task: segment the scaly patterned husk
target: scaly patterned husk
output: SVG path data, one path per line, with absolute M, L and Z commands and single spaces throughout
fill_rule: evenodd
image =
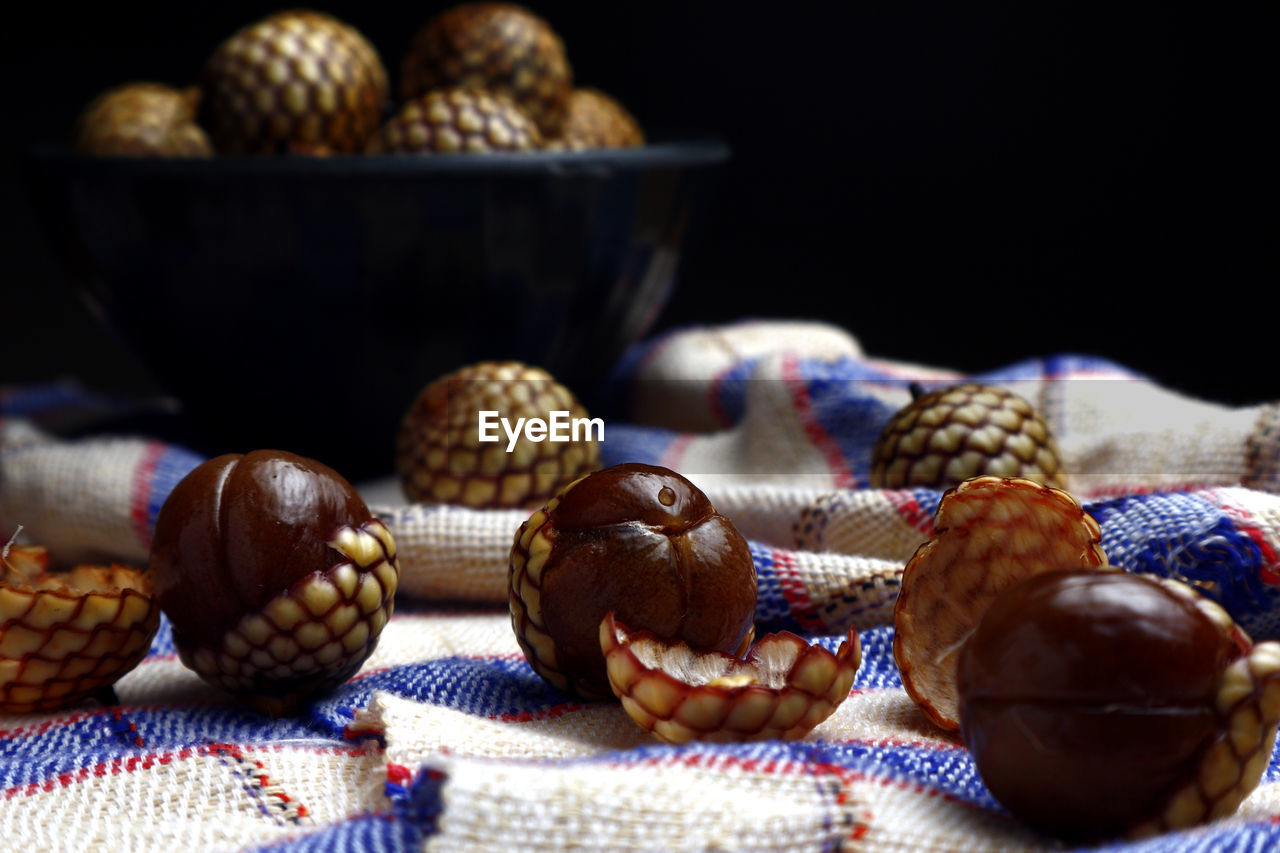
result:
M 1217 694 L 1215 709 L 1221 722 L 1221 733 L 1210 743 L 1201 756 L 1195 776 L 1173 792 L 1159 815 L 1134 827 L 1129 834 L 1134 837 L 1143 837 L 1192 826 L 1233 814 L 1242 802 L 1258 785 L 1271 757 L 1280 720 L 1280 643 L 1269 641 L 1258 644 L 1224 671 Z
M 105 690 L 142 661 L 159 626 L 160 609 L 152 593 L 150 581 L 144 572 L 122 565 L 76 567 L 66 572 L 51 572 L 45 549 L 31 546 L 6 546 L 0 580 L 0 711 L 19 713 L 58 710 Z
M 316 155 L 359 152 L 379 125 L 389 94 L 388 76 L 375 48 L 354 28 L 326 14 L 304 9 L 275 13 L 235 33 L 217 48 L 204 69 L 200 118 L 220 153 L 291 153 Z
M 372 652 L 383 628 L 392 614 L 399 573 L 394 540 L 382 521 L 370 520 L 358 527 L 343 525 L 328 544 L 347 559 L 322 572 L 310 573 L 267 602 L 259 611 L 245 615 L 224 635 L 219 645 L 178 646 L 181 661 L 210 683 L 220 686 L 257 710 L 275 717 L 294 712 L 300 704 L 345 682 Z
M 534 442 L 521 437 L 509 453 L 507 436 L 498 428 L 499 442 L 480 442 L 478 431 L 479 411 L 494 411 L 514 424 L 517 418 L 549 418 L 552 411 L 568 412 L 570 419 L 587 418 L 585 410 L 571 392 L 542 369 L 513 362 L 483 362 L 460 369 L 427 385 L 407 410 L 397 438 L 397 470 L 404 493 L 411 501 L 461 504 L 477 508 L 532 508 L 551 498 L 563 487 L 599 467 L 599 437 L 581 431 L 576 442 Z
M 629 715 L 646 730 L 667 743 L 680 744 L 695 740 L 747 740 L 803 737 L 831 715 L 848 696 L 861 660 L 861 644 L 856 630 L 850 629 L 835 654 L 788 631 L 768 635 L 753 645 L 743 658 L 716 651 L 697 650 L 682 642 L 668 643 L 645 631 L 633 631 L 609 614 L 601 623 L 600 638 L 611 688 Z
M 572 71 L 561 39 L 547 22 L 520 5 L 495 2 L 475 2 L 459 5 L 436 14 L 416 33 L 402 63 L 401 96 L 406 102 L 432 90 L 456 86 L 483 89 L 509 98 L 527 112 L 545 136 L 558 133 L 572 86 Z
M 986 476 L 970 479 L 944 494 L 935 516 L 935 535 L 919 547 L 904 569 L 894 612 L 894 654 L 906 692 L 934 724 L 951 732 L 959 729 L 956 671 L 959 650 L 993 600 L 1008 586 L 1036 574 L 1057 569 L 1102 567 L 1106 564 L 1099 525 L 1070 493 L 1026 479 Z
M 569 96 L 565 119 L 557 136 L 547 140 L 544 146 L 550 150 L 578 151 L 603 148 L 621 148 L 642 146 L 646 141 L 639 122 L 620 102 L 608 94 L 592 88 L 577 88 Z
M 869 484 L 876 488 L 951 488 L 970 478 L 985 475 L 1028 478 L 1056 488 L 1065 488 L 1067 484 L 1056 442 L 1042 416 L 1024 398 L 1001 388 L 973 383 L 966 383 L 923 394 L 894 415 L 881 434 L 873 450 Z
M 207 135 L 194 121 L 200 91 L 194 87 L 182 90 L 154 82 L 137 82 L 122 85 L 103 92 L 85 108 L 78 121 L 74 148 L 80 153 L 98 156 L 173 157 L 204 157 L 213 154 L 212 145 Z
M 541 146 L 542 138 L 537 126 L 521 108 L 504 96 L 477 89 L 452 88 L 433 91 L 408 103 L 371 138 L 366 149 L 368 153 L 430 154 L 515 152 L 535 150 Z

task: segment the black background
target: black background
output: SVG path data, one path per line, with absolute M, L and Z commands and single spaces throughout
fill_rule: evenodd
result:
M 1096 13 L 1025 4 L 1008 8 L 924 7 L 912 4 L 787 4 L 756 8 L 736 3 L 621 2 L 535 4 L 565 40 L 578 81 L 618 95 L 651 131 L 704 131 L 724 137 L 735 151 L 713 214 L 705 218 L 660 327 L 754 317 L 818 318 L 846 327 L 871 354 L 975 371 L 1058 351 L 1090 353 L 1115 359 L 1196 396 L 1235 404 L 1280 399 L 1280 380 L 1275 371 L 1275 138 L 1264 130 L 1274 110 L 1274 69 L 1258 43 L 1266 28 L 1204 5 L 1184 12 L 1150 4 Z M 0 384 L 77 376 L 93 387 L 130 393 L 150 391 L 147 373 L 92 319 L 64 280 L 27 206 L 20 155 L 34 143 L 68 138 L 76 112 L 99 90 L 132 79 L 190 83 L 217 42 L 278 5 L 233 2 L 213 5 L 167 3 L 36 6 L 24 26 L 7 31 L 4 208 L 16 215 L 4 230 L 4 347 Z M 354 24 L 376 44 L 394 77 L 413 30 L 444 4 L 332 3 L 314 6 Z

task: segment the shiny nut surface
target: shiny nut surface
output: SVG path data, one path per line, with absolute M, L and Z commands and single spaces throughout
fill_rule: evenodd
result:
M 869 483 L 876 488 L 950 488 L 967 479 L 985 475 L 1026 478 L 1062 489 L 1066 484 L 1057 443 L 1044 419 L 1027 400 L 1002 388 L 974 383 L 966 383 L 918 395 L 912 402 L 894 415 L 879 437 L 873 451 Z
M 346 480 L 322 463 L 282 451 L 260 450 L 243 455 L 229 454 L 203 462 L 177 485 L 158 514 L 150 561 L 161 606 L 172 621 L 175 643 L 184 662 L 205 678 L 268 713 L 289 713 L 297 704 L 346 680 L 369 655 L 391 611 L 399 574 L 393 538 Z
M 1247 764 L 1271 753 L 1266 726 L 1274 740 L 1274 707 L 1250 736 L 1232 747 L 1233 717 L 1257 687 L 1253 710 L 1268 684 L 1280 697 L 1280 659 L 1261 645 L 1255 659 L 1247 641 L 1222 610 L 1182 585 L 1115 571 L 1066 570 L 1039 574 L 1007 589 L 991 605 L 961 652 L 957 675 L 962 736 L 992 794 L 1013 813 L 1048 833 L 1080 839 L 1149 832 L 1189 825 L 1233 810 L 1249 788 Z M 1251 664 L 1257 677 L 1241 691 L 1229 691 L 1228 670 Z
M 606 614 L 613 611 L 619 621 L 669 641 L 683 641 L 695 648 L 737 654 L 745 651 L 754 632 L 756 573 L 748 546 L 731 522 L 716 512 L 703 493 L 681 475 L 662 467 L 628 463 L 597 472 L 574 482 L 519 527 L 512 550 L 509 571 L 509 601 L 515 633 L 532 667 L 551 684 L 592 699 L 611 696 L 600 640 L 600 625 Z

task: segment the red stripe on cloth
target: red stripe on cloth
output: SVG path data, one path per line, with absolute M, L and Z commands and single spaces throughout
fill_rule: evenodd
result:
M 534 711 L 489 715 L 488 719 L 503 722 L 521 723 L 538 721 L 558 718 L 570 713 L 593 707 L 600 707 L 581 703 L 564 703 Z
M 711 379 L 707 388 L 707 402 L 708 408 L 714 420 L 723 428 L 733 427 L 733 422 L 721 404 L 720 397 L 725 376 L 735 368 L 737 364 L 733 364 L 726 367 L 717 372 Z
M 813 409 L 807 386 L 800 374 L 798 357 L 791 352 L 783 357 L 781 367 L 784 381 L 789 391 L 794 411 L 809 441 L 825 460 L 837 488 L 854 488 L 856 481 L 838 445 L 821 425 Z
M 1231 514 L 1234 525 L 1256 544 L 1266 564 L 1259 572 L 1259 579 L 1270 585 L 1280 585 L 1280 556 L 1273 545 L 1267 538 L 1262 527 L 1258 524 L 1253 513 L 1221 489 L 1208 490 L 1222 510 Z
M 659 464 L 673 470 L 680 470 L 682 457 L 693 440 L 693 435 L 684 434 L 675 437 L 663 453 Z
M 934 533 L 933 517 L 924 511 L 911 492 L 903 490 L 882 490 L 881 494 L 894 508 L 902 519 L 911 527 L 927 537 L 931 537 Z
M 158 712 L 178 708 L 205 707 L 217 707 L 231 704 L 233 700 L 222 697 L 203 702 L 194 702 L 190 700 L 141 705 L 128 705 L 91 710 L 71 712 L 33 724 L 6 729 L 0 729 L 0 740 L 39 736 L 54 729 L 68 726 L 99 717 L 111 717 L 118 711 L 129 714 Z
M 807 588 L 800 579 L 793 552 L 770 548 L 769 557 L 784 598 L 787 602 L 791 617 L 801 626 L 812 631 L 821 631 L 825 627 L 818 615 L 816 608 Z
M 160 441 L 150 441 L 145 444 L 140 458 L 134 471 L 131 485 L 130 516 L 133 530 L 140 544 L 145 548 L 149 548 L 151 540 L 150 507 L 151 489 L 157 463 L 166 450 L 166 446 Z
M 205 745 L 114 759 L 63 773 L 39 782 L 16 786 L 0 791 L 0 799 L 8 800 L 50 792 L 96 778 L 119 775 L 171 764 L 175 761 L 225 754 L 239 755 L 243 752 L 262 751 L 306 750 L 320 755 L 336 755 L 343 754 L 355 757 L 368 754 L 369 750 L 362 747 L 348 747 L 340 745 L 324 746 L 289 744 L 254 746 L 222 743 Z

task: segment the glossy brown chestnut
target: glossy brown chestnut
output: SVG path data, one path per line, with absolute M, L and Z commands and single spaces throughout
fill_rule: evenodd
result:
M 612 696 L 600 641 L 600 624 L 608 612 L 615 612 L 617 619 L 669 642 L 682 641 L 693 648 L 739 654 L 747 648 L 754 633 L 756 573 L 747 543 L 729 520 L 717 512 L 699 488 L 677 473 L 661 467 L 629 463 L 598 471 L 570 484 L 519 528 L 512 548 L 509 571 L 509 601 L 514 631 L 532 667 L 551 684 L 589 699 Z
M 229 453 L 199 465 L 174 488 L 157 517 L 151 556 L 157 596 L 173 627 L 175 645 L 184 664 L 266 713 L 281 714 L 348 679 L 371 653 L 392 609 L 398 574 L 394 541 L 384 524 L 373 517 L 361 497 L 339 474 L 319 462 L 282 451 L 261 450 L 242 455 Z
M 1185 586 L 1106 569 L 1040 573 L 1008 588 L 991 605 L 962 649 L 957 672 L 961 733 L 989 790 L 1007 809 L 1039 829 L 1062 837 L 1091 838 L 1156 831 L 1192 824 L 1232 810 L 1257 781 L 1257 752 L 1270 756 L 1265 713 L 1253 716 L 1251 732 L 1237 733 L 1250 691 L 1277 690 L 1271 650 L 1253 646 L 1221 609 Z M 1230 685 L 1241 669 L 1248 675 L 1245 687 Z

